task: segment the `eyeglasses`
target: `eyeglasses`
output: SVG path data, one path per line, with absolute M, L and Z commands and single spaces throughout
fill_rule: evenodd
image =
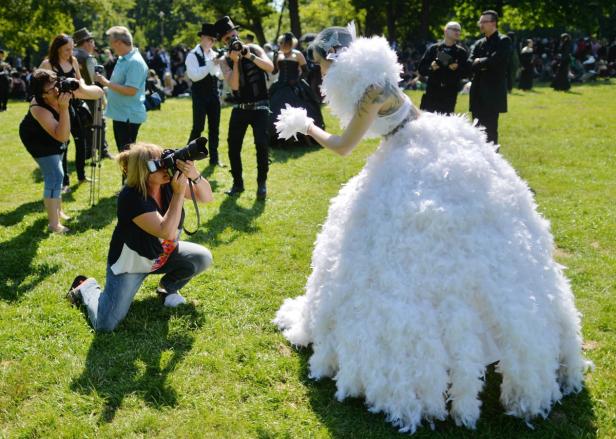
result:
M 49 88 L 43 92 L 43 94 L 47 94 L 55 90 L 57 90 L 57 85 L 55 85 L 50 88 Z
M 480 20 L 476 23 L 478 24 L 480 24 L 493 22 L 496 20 Z
M 457 28 L 448 28 L 445 30 L 450 30 L 456 32 L 461 32 L 461 29 Z

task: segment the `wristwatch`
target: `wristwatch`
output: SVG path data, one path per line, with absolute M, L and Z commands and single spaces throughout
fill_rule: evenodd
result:
M 251 53 L 250 60 L 253 61 L 254 61 L 256 57 L 254 53 Z
M 197 184 L 202 180 L 205 178 L 201 175 L 199 175 L 195 180 L 191 179 L 191 181 L 193 184 Z

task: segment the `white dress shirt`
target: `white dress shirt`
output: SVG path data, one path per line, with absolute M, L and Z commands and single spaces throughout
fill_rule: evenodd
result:
M 194 82 L 199 81 L 209 75 L 217 77 L 218 79 L 222 79 L 222 72 L 220 66 L 214 62 L 218 54 L 212 49 L 206 52 L 203 49 L 199 44 L 192 50 L 187 55 L 185 63 L 189 79 Z M 205 60 L 205 66 L 199 66 L 199 62 L 195 53 L 198 52 Z

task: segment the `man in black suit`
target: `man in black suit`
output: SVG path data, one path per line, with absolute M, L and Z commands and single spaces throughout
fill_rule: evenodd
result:
M 460 38 L 461 28 L 458 22 L 448 22 L 444 30 L 444 40 L 429 47 L 420 62 L 418 70 L 421 75 L 428 78 L 426 91 L 421 100 L 420 108 L 425 111 L 449 114 L 454 112 L 461 79 L 468 76 L 470 72 L 470 65 L 468 61 L 468 51 L 458 44 Z
M 498 14 L 494 11 L 488 10 L 483 12 L 478 23 L 481 32 L 485 37 L 477 41 L 471 51 L 470 61 L 472 65 L 473 77 L 470 93 L 470 110 L 474 118 L 485 128 L 488 141 L 498 144 L 498 123 L 499 113 L 507 113 L 507 71 L 512 45 L 510 38 L 504 35 L 500 35 L 497 30 L 498 20 Z

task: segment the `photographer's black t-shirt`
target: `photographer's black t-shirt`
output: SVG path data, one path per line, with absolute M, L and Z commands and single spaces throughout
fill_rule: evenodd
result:
M 135 188 L 124 186 L 118 197 L 117 204 L 117 216 L 118 220 L 112 236 L 108 257 L 108 263 L 115 275 L 125 273 L 147 273 L 157 270 L 165 264 L 169 257 L 177 247 L 184 220 L 184 210 L 182 212 L 177 235 L 175 240 L 163 240 L 146 232 L 134 223 L 133 219 L 141 214 L 158 211 L 163 217 L 169 206 L 173 194 L 170 184 L 161 186 L 162 196 L 162 206 L 158 206 L 155 200 L 148 196 L 146 200 L 141 193 Z

